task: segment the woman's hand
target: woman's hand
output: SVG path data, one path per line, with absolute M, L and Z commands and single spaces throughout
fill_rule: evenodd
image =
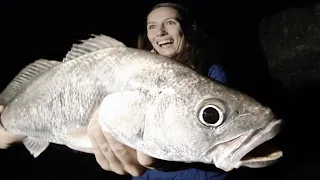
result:
M 100 166 L 105 170 L 114 172 L 121 175 L 128 174 L 128 173 L 134 176 L 141 176 L 149 167 L 150 169 L 156 164 L 156 159 L 136 151 L 136 150 L 129 147 L 125 145 L 120 143 L 110 135 L 102 130 L 99 124 L 97 119 L 98 111 L 97 111 L 89 123 L 88 130 L 88 135 L 90 138 L 93 146 L 93 150 L 97 161 Z
M 24 137 L 25 136 L 21 136 L 12 134 L 5 130 L 6 129 L 2 126 L 1 121 L 1 113 L 3 112 L 4 108 L 4 107 L 0 105 L 0 149 L 7 149 L 11 144 L 21 142 Z

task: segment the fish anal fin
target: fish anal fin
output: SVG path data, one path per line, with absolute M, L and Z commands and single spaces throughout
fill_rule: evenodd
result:
M 23 141 L 22 141 L 25 146 L 32 155 L 36 158 L 48 147 L 50 143 L 48 141 L 40 140 L 35 138 L 29 137 L 25 138 L 24 137 Z
M 63 60 L 63 62 L 69 61 L 77 58 L 83 55 L 93 52 L 103 49 L 109 48 L 120 47 L 126 47 L 123 43 L 115 39 L 108 36 L 102 35 L 96 35 L 92 34 L 93 37 L 90 38 L 85 40 L 81 40 L 82 43 L 78 44 L 73 44 L 73 45 L 70 51 L 68 51 L 68 52 Z
M 28 65 L 19 72 L 2 92 L 0 95 L 0 105 L 5 105 L 9 103 L 12 99 L 16 97 L 18 93 L 25 88 L 29 82 L 33 80 L 42 74 L 55 66 L 62 62 L 56 61 L 43 59 L 39 59 Z

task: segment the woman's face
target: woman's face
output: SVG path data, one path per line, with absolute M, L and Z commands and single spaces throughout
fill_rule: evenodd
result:
M 160 7 L 150 12 L 147 18 L 147 36 L 153 47 L 159 54 L 169 57 L 174 57 L 182 51 L 186 43 L 182 29 L 177 19 L 179 19 L 179 15 L 178 11 L 172 8 L 168 7 Z

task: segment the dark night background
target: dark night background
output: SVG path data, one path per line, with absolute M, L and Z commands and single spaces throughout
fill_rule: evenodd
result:
M 213 1 L 181 1 L 193 7 L 199 23 L 213 39 L 217 47 L 217 58 L 221 60 L 229 76 L 230 86 L 247 93 L 273 108 L 279 116 L 287 121 L 284 131 L 274 140 L 284 151 L 285 156 L 278 164 L 262 169 L 251 169 L 241 168 L 231 173 L 230 179 L 282 179 L 305 180 L 320 179 L 319 130 L 317 123 L 319 116 L 318 110 L 320 97 L 320 3 L 314 0 L 268 1 L 264 0 L 251 2 L 247 1 Z M 76 1 L 23 1 L 14 0 L 0 3 L 1 11 L 1 54 L 0 89 L 2 90 L 23 67 L 37 59 L 42 58 L 57 60 L 61 60 L 73 44 L 79 40 L 87 38 L 89 34 L 103 34 L 116 38 L 128 46 L 135 47 L 138 34 L 142 29 L 145 16 L 148 10 L 157 3 L 162 1 L 150 0 L 146 2 L 140 1 L 122 1 L 112 0 L 98 1 L 94 0 L 82 2 Z M 96 162 L 93 155 L 73 152 L 67 148 L 52 145 L 35 160 L 23 146 L 19 145 L 6 150 L 0 150 L 0 180 L 24 178 L 43 179 L 112 179 L 131 178 L 127 176 L 118 176 L 113 173 L 103 171 Z

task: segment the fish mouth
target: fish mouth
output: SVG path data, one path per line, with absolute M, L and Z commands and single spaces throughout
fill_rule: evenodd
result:
M 234 154 L 233 157 L 234 160 L 239 160 L 235 168 L 239 168 L 241 166 L 253 168 L 260 168 L 268 166 L 276 162 L 283 156 L 283 152 L 273 146 L 270 140 L 280 133 L 281 125 L 283 120 L 278 120 L 272 122 L 265 127 L 259 130 L 247 137 L 245 141 L 237 150 Z

